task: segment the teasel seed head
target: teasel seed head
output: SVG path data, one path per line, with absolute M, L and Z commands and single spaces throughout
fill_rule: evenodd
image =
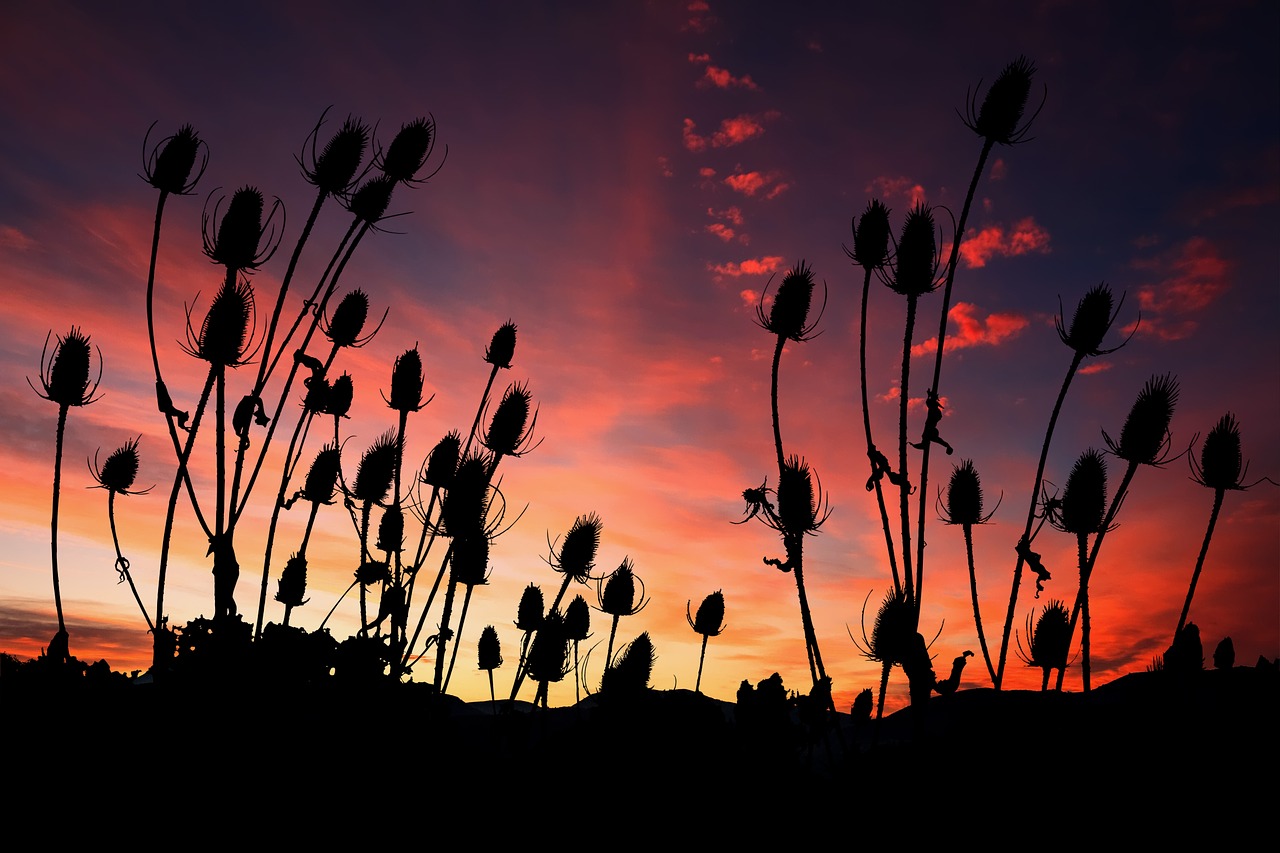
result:
M 508 387 L 494 412 L 488 429 L 481 443 L 496 456 L 521 456 L 531 448 L 533 427 L 536 423 L 536 411 L 530 423 L 531 395 L 526 384 L 517 383 Z
M 914 606 L 904 591 L 890 589 L 886 594 L 876 614 L 870 639 L 864 636 L 868 648 L 861 649 L 865 657 L 883 664 L 895 664 L 900 663 L 916 631 L 916 615 Z
M 288 607 L 298 607 L 307 603 L 308 599 L 304 598 L 306 590 L 308 564 L 305 556 L 295 553 L 287 562 L 278 581 L 278 590 L 275 596 L 276 601 Z
M 817 532 L 830 513 L 826 498 L 821 489 L 820 481 L 815 488 L 814 475 L 806 461 L 801 457 L 792 454 L 786 461 L 780 473 L 779 483 L 775 493 L 778 505 L 777 516 L 782 532 L 796 536 Z
M 528 632 L 536 630 L 541 626 L 544 618 L 544 598 L 541 588 L 530 582 L 525 588 L 520 598 L 515 626 L 522 631 Z
M 303 161 L 306 154 L 306 143 L 304 142 L 303 157 L 295 157 L 306 180 L 328 195 L 341 196 L 349 190 L 355 178 L 368 145 L 370 134 L 370 128 L 360 120 L 349 116 L 324 146 L 320 154 L 316 154 L 316 144 L 320 128 L 328 111 L 328 107 L 306 140 L 310 143 L 310 167 Z
M 815 336 L 815 330 L 822 313 L 820 308 L 818 317 L 810 323 L 808 316 L 811 309 L 813 293 L 816 286 L 811 269 L 803 260 L 785 274 L 774 296 L 772 305 L 767 316 L 764 310 L 764 292 L 756 309 L 758 325 L 782 338 L 799 342 L 808 340 Z
M 458 430 L 453 430 L 440 439 L 430 452 L 420 477 L 421 482 L 432 487 L 447 489 L 451 484 L 457 469 L 461 448 L 461 438 Z
M 385 217 L 392 193 L 397 183 L 394 179 L 386 175 L 379 175 L 365 181 L 348 199 L 346 207 L 358 220 L 372 226 L 376 224 Z
M 1170 373 L 1160 376 L 1153 376 L 1147 381 L 1135 400 L 1121 430 L 1119 440 L 1114 442 L 1104 431 L 1103 436 L 1113 454 L 1132 463 L 1159 466 L 1169 461 L 1165 452 L 1170 441 L 1169 426 L 1178 400 L 1179 390 L 1177 380 Z
M 382 583 L 391 579 L 390 565 L 385 561 L 376 561 L 370 560 L 362 563 L 355 573 L 355 577 L 358 583 L 363 586 L 369 586 Z
M 360 347 L 369 342 L 377 331 L 377 328 L 367 336 L 361 337 L 366 322 L 369 308 L 369 298 L 363 290 L 357 288 L 346 293 L 322 327 L 325 335 L 336 347 Z
M 979 109 L 975 109 L 977 92 L 971 92 L 968 99 L 966 125 L 978 135 L 992 142 L 1009 145 L 1024 141 L 1034 116 L 1024 124 L 1023 118 L 1036 68 L 1033 62 L 1024 56 L 1020 56 L 1004 68 L 988 90 Z
M 1088 291 L 1078 302 L 1069 327 L 1064 325 L 1061 309 L 1054 321 L 1061 341 L 1080 355 L 1088 357 L 1108 354 L 1120 348 L 1125 342 L 1112 349 L 1102 349 L 1101 344 L 1117 316 L 1124 297 L 1121 297 L 1120 304 L 1113 307 L 1113 296 L 1108 285 L 1104 281 Z
M 451 550 L 451 578 L 456 582 L 469 587 L 486 584 L 489 576 L 489 562 L 490 540 L 482 531 L 480 534 L 460 538 L 454 537 Z
M 494 366 L 506 369 L 510 368 L 515 349 L 517 328 L 515 324 L 509 321 L 500 326 L 494 333 L 484 356 L 484 361 Z
M 556 571 L 566 574 L 578 583 L 586 583 L 590 578 L 590 573 L 593 568 L 602 528 L 602 521 L 594 512 L 576 518 L 561 545 L 560 551 L 549 562 Z
M 568 640 L 564 626 L 564 616 L 558 611 L 552 610 L 546 616 L 533 638 L 527 657 L 527 668 L 529 676 L 539 682 L 559 682 L 571 669 L 571 663 L 569 659 Z
M 370 504 L 381 503 L 385 498 L 393 483 L 397 455 L 399 451 L 399 443 L 395 430 L 389 430 L 379 436 L 363 454 L 358 465 L 356 476 L 352 488 L 352 496 L 355 500 Z
M 630 616 L 639 613 L 647 604 L 649 600 L 645 597 L 644 582 L 635 574 L 633 563 L 629 557 L 625 557 L 617 569 L 608 576 L 597 581 L 597 595 L 600 610 L 614 616 Z M 637 583 L 639 588 L 637 595 Z
M 153 122 L 144 139 L 144 179 L 158 191 L 176 195 L 189 195 L 203 174 L 208 162 L 208 147 L 190 124 L 182 125 L 176 133 L 163 139 L 147 154 L 150 130 L 156 126 Z M 191 178 L 191 173 L 203 148 L 204 155 L 200 167 L 195 176 Z
M 566 608 L 564 616 L 564 629 L 568 640 L 581 642 L 590 636 L 590 609 L 586 601 L 581 595 L 577 595 Z
M 686 617 L 691 628 L 697 633 L 705 637 L 719 636 L 724 630 L 725 603 L 722 591 L 718 590 L 706 596 L 698 608 L 695 616 L 689 616 L 689 609 L 691 602 L 687 602 Z
M 331 387 L 327 379 L 321 376 L 312 376 L 306 380 L 306 392 L 303 402 L 303 409 L 312 414 L 320 414 L 326 412 L 329 406 L 329 399 L 331 391 Z
M 331 383 L 327 397 L 327 403 L 323 413 L 337 417 L 347 417 L 353 400 L 354 391 L 352 378 L 348 373 L 344 372 Z
M 896 250 L 892 273 L 888 283 L 895 292 L 908 297 L 918 297 L 933 291 L 938 287 L 938 256 L 936 227 L 932 209 L 923 203 L 918 203 L 909 212 L 904 222 Z
M 1030 615 L 1027 620 L 1027 631 L 1029 639 L 1029 654 L 1023 659 L 1031 666 L 1047 669 L 1062 669 L 1066 667 L 1070 644 L 1070 616 L 1067 608 L 1061 600 L 1052 600 L 1044 607 L 1032 630 Z
M 425 403 L 422 398 L 424 380 L 421 356 L 415 346 L 398 356 L 393 367 L 390 395 L 383 395 L 389 407 L 403 413 L 419 411 Z
M 944 519 L 948 524 L 968 526 L 986 523 L 994 512 L 983 515 L 984 499 L 980 477 L 972 460 L 966 459 L 954 467 L 947 491 Z
M 484 536 L 489 504 L 488 458 L 480 454 L 470 453 L 460 461 L 450 484 L 441 503 L 441 515 L 445 534 L 457 540 Z
M 36 389 L 28 378 L 28 383 L 38 395 L 61 406 L 76 407 L 87 405 L 97 400 L 96 392 L 101 379 L 102 359 L 99 350 L 99 373 L 96 379 L 91 379 L 92 346 L 89 335 L 84 334 L 74 325 L 66 335 L 58 337 L 52 352 L 48 353 L 48 342 L 52 332 L 48 333 L 42 353 L 39 379 L 42 390 Z
M 854 247 L 852 251 L 846 250 L 846 254 L 858 265 L 868 271 L 883 268 L 889 259 L 889 243 L 891 232 L 888 208 L 877 199 L 869 202 L 866 211 L 854 221 L 852 228 Z
M 602 678 L 601 693 L 630 693 L 643 691 L 648 688 L 656 658 L 656 654 L 648 632 L 644 632 L 618 653 L 614 662 L 609 662 Z
M 94 462 L 90 467 L 92 475 L 98 486 L 112 493 L 125 495 L 145 493 L 151 489 L 132 490 L 139 470 L 140 460 L 138 449 L 139 437 L 130 439 L 110 454 L 98 468 L 96 452 Z
M 1204 486 L 1217 490 L 1247 490 L 1262 480 L 1246 485 L 1244 481 L 1249 466 L 1243 462 L 1239 426 L 1233 414 L 1228 411 L 1207 435 L 1202 447 L 1198 466 L 1194 456 L 1188 456 L 1194 480 Z
M 403 125 L 390 144 L 378 164 L 384 175 L 392 180 L 409 184 L 422 181 L 415 180 L 416 173 L 424 164 L 433 151 L 436 137 L 436 128 L 433 118 L 429 117 L 416 119 Z
M 328 504 L 332 502 L 335 495 L 340 472 L 340 449 L 332 444 L 326 444 L 317 454 L 308 470 L 303 491 L 307 501 Z
M 402 508 L 393 504 L 385 509 L 379 523 L 376 548 L 389 554 L 402 552 L 403 548 L 404 518 Z
M 208 362 L 211 366 L 236 367 L 246 363 L 252 352 L 255 317 L 253 288 L 247 280 L 238 278 L 223 283 L 213 300 L 197 334 L 191 323 L 190 310 L 187 311 L 187 342 L 182 348 L 190 355 Z
M 254 187 L 244 186 L 234 193 L 214 237 L 210 233 L 210 220 L 217 217 L 223 199 L 218 199 L 211 215 L 206 207 L 202 220 L 204 252 L 214 263 L 222 265 L 231 271 L 248 272 L 255 270 L 269 259 L 278 247 L 282 234 L 276 237 L 274 222 L 276 213 L 284 210 L 282 202 L 276 199 L 265 223 L 263 219 L 264 201 L 262 193 Z
M 1103 453 L 1090 447 L 1080 455 L 1072 468 L 1062 495 L 1060 511 L 1054 525 L 1059 529 L 1072 534 L 1096 534 L 1103 530 L 1107 506 L 1107 467 Z
M 494 625 L 488 625 L 482 631 L 477 645 L 478 655 L 478 669 L 484 671 L 491 671 L 502 666 L 501 645 Z

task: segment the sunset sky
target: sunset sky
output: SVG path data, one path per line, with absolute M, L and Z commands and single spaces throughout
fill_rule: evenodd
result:
M 417 345 L 433 401 L 409 420 L 408 454 L 415 466 L 449 429 L 467 430 L 489 371 L 482 357 L 493 332 L 508 319 L 519 327 L 513 366 L 498 383 L 527 382 L 538 410 L 536 450 L 499 468 L 513 527 L 493 542 L 491 583 L 473 598 L 450 691 L 469 700 L 489 697 L 474 645 L 483 626 L 496 625 L 506 661 L 495 680 L 509 689 L 517 658 L 516 603 L 529 582 L 553 597 L 561 579 L 544 560 L 578 515 L 597 512 L 604 522 L 596 570 L 603 576 L 629 556 L 651 602 L 618 626 L 619 644 L 648 630 L 658 653 L 652 686 L 693 688 L 701 639 L 686 625 L 686 604 L 723 589 L 727 630 L 709 642 L 702 690 L 723 699 L 777 671 L 790 689 L 808 688 L 795 580 L 761 561 L 782 554 L 777 533 L 743 517 L 742 489 L 776 482 L 769 395 L 773 337 L 755 323 L 757 305 L 794 263 L 807 261 L 827 296 L 816 339 L 788 345 L 781 362 L 781 436 L 818 472 L 832 515 L 806 548 L 806 579 L 819 643 L 842 709 L 880 673 L 854 646 L 891 582 L 860 421 L 857 333 L 863 274 L 846 257 L 851 221 L 875 197 L 889 207 L 895 233 L 914 201 L 935 205 L 948 242 L 982 143 L 961 121 L 967 95 L 1021 53 L 1036 63 L 1030 142 L 995 149 L 978 188 L 956 275 L 941 387 L 953 457 L 932 453 L 922 628 L 941 676 L 963 649 L 978 651 L 962 532 L 938 521 L 933 499 L 961 458 L 975 461 L 994 519 L 973 533 L 984 628 L 997 648 L 1041 440 L 1071 353 L 1056 336 L 1053 316 L 1102 281 L 1126 297 L 1107 345 L 1125 348 L 1087 362 L 1066 400 L 1045 475 L 1060 488 L 1079 454 L 1115 435 L 1148 377 L 1173 373 L 1182 390 L 1170 431 L 1177 452 L 1231 411 L 1240 422 L 1248 481 L 1280 477 L 1280 290 L 1274 249 L 1280 230 L 1280 5 L 1265 2 L 868 4 L 659 0 L 591 3 L 269 4 L 10 4 L 0 31 L 0 82 L 6 130 L 0 137 L 0 543 L 0 651 L 34 657 L 55 633 L 49 529 L 57 406 L 36 396 L 44 337 L 80 326 L 102 352 L 101 400 L 68 415 L 59 538 L 62 595 L 73 654 L 127 671 L 148 665 L 151 641 L 127 586 L 117 584 L 106 504 L 85 463 L 140 435 L 142 494 L 116 500 L 121 543 L 149 610 L 154 608 L 160 531 L 176 459 L 154 399 L 146 333 L 145 286 L 156 193 L 140 176 L 148 126 L 152 143 L 190 122 L 208 143 L 209 166 L 192 196 L 169 198 L 160 253 L 156 319 L 165 379 L 179 407 L 194 408 L 206 367 L 181 351 L 187 305 L 197 326 L 221 277 L 200 250 L 205 200 L 251 184 L 287 209 L 282 250 L 253 277 L 261 331 L 314 194 L 293 159 L 327 107 L 322 142 L 349 115 L 374 125 L 384 147 L 402 123 L 430 114 L 438 124 L 437 175 L 392 197 L 393 218 L 357 250 L 338 289 L 363 288 L 385 323 L 373 342 L 334 363 L 355 376 L 355 414 L 344 426 L 346 469 L 396 418 L 384 402 L 395 357 Z M 1138 472 L 1091 581 L 1094 683 L 1146 668 L 1171 642 L 1214 499 L 1182 459 Z M 1192 609 L 1206 652 L 1231 635 L 1239 663 L 1280 656 L 1280 487 L 1227 493 Z M 872 281 L 867 357 L 873 425 L 880 447 L 895 447 L 905 299 Z M 352 579 L 360 551 L 347 514 L 325 506 L 310 551 L 309 603 L 290 622 L 314 630 Z M 185 497 L 165 605 L 173 625 L 214 612 L 211 566 Z M 1024 581 L 1014 627 L 1051 599 L 1076 596 L 1075 537 L 1047 528 L 1035 542 L 1053 576 L 1038 602 Z M 264 524 L 276 486 L 264 476 L 239 539 L 241 613 L 256 616 Z M 941 308 L 940 292 L 922 298 L 913 342 L 910 439 L 918 440 Z M 296 314 L 350 218 L 330 202 L 304 257 L 286 308 Z M 275 582 L 306 521 L 302 505 L 285 514 L 271 571 L 267 620 L 281 620 Z M 1038 688 L 1040 676 L 1011 654 L 1005 686 Z M 340 639 L 357 629 L 354 593 L 328 623 Z M 970 660 L 962 687 L 990 686 L 980 655 Z M 608 618 L 594 611 L 589 646 L 608 640 Z M 293 393 L 274 450 L 291 429 L 301 393 Z M 228 381 L 235 400 L 248 389 L 253 367 Z M 570 680 L 551 687 L 552 704 L 573 702 Z M 212 496 L 208 444 L 196 486 Z M 589 687 L 599 687 L 603 643 L 588 666 Z M 906 702 L 901 671 L 891 679 L 891 706 Z M 1124 465 L 1108 456 L 1112 489 Z M 570 588 L 596 604 L 595 586 Z

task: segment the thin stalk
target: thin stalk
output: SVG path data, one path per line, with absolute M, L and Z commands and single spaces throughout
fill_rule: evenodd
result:
M 703 640 L 701 646 L 699 665 L 697 677 L 695 685 L 695 692 L 700 694 L 700 681 L 703 670 L 706 649 L 709 637 L 707 635 L 703 635 Z
M 1215 490 L 1214 500 L 1207 528 L 1197 560 L 1185 602 L 1174 635 L 1175 642 L 1186 623 L 1194 594 L 1203 566 L 1224 498 L 1225 490 L 1220 488 Z
M 864 280 L 861 305 L 860 348 L 860 385 L 863 420 L 869 457 L 875 446 L 873 441 L 869 411 L 867 384 L 866 348 L 869 287 L 873 271 L 869 268 L 864 271 Z M 869 481 L 874 489 L 884 531 L 887 551 L 895 591 L 901 592 L 902 586 L 898 571 L 895 549 L 881 483 L 879 477 L 875 477 L 873 465 L 873 479 Z
M 1087 585 L 1088 545 L 1086 533 L 1077 533 L 1077 539 L 1078 561 L 1081 581 L 1079 593 L 1080 609 L 1082 620 L 1082 655 L 1081 662 L 1083 678 L 1083 690 L 1088 693 L 1090 686 L 1090 630 L 1088 590 Z
M 972 601 L 974 612 L 976 628 L 985 663 L 994 684 L 996 679 L 996 672 L 987 645 L 982 625 L 976 579 L 976 572 L 973 551 L 971 525 L 965 524 L 963 528 L 967 555 Z
M 899 471 L 902 481 L 899 487 L 899 499 L 902 530 L 903 570 L 906 596 L 914 605 L 918 620 L 919 600 L 913 583 L 909 498 L 910 491 L 907 458 L 907 420 L 911 341 L 917 308 L 917 296 L 911 295 L 908 299 L 900 383 L 899 454 Z M 928 453 L 928 443 L 924 452 Z
M 58 528 L 61 470 L 66 422 L 68 406 L 60 403 L 56 433 L 55 450 L 55 465 L 53 487 L 51 522 L 51 544 L 52 578 L 59 633 L 65 634 L 65 624 L 60 592 L 60 580 L 58 562 Z
M 113 490 L 108 490 L 108 512 L 110 528 L 114 546 L 117 555 L 116 564 L 123 580 L 127 581 L 131 591 L 138 605 L 147 624 L 149 633 L 154 631 L 154 626 L 141 599 L 129 569 L 129 561 L 124 557 L 120 548 L 114 511 L 114 500 L 117 493 Z

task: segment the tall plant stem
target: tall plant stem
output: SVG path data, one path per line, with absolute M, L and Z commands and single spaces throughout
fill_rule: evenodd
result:
M 1108 509 L 1102 525 L 1094 540 L 1087 564 L 1082 573 L 1080 590 L 1078 591 L 1068 629 L 1067 646 L 1069 648 L 1082 607 L 1087 597 L 1087 586 L 1096 562 L 1105 534 L 1112 528 L 1115 518 L 1127 494 L 1127 490 L 1139 463 L 1130 461 L 1126 467 L 1125 473 Z M 1055 689 L 1061 691 L 1065 673 L 1065 667 L 1059 671 Z M 1086 668 L 1083 683 L 1085 691 L 1089 691 L 1089 676 Z
M 1030 543 L 1041 488 L 1049 450 L 1058 418 L 1071 383 L 1084 356 L 1078 351 L 1073 358 L 1062 383 L 1049 420 L 1038 463 L 1022 538 Z M 1010 637 L 1025 559 L 1020 552 L 1017 559 L 1013 575 L 1011 594 L 1004 624 L 994 688 L 1000 691 L 1002 685 Z
M 52 577 L 55 605 L 58 622 L 58 632 L 65 635 L 65 624 L 60 592 L 60 581 L 58 559 L 58 529 L 61 471 L 65 430 L 68 406 L 60 404 L 56 431 L 55 450 L 55 463 L 53 485 L 51 520 L 51 547 Z
M 441 561 L 441 565 L 417 624 L 413 635 L 406 647 L 402 660 L 402 666 L 408 666 L 418 639 L 424 626 L 433 603 L 447 570 L 452 552 L 452 543 Z
M 864 270 L 864 280 L 862 294 L 860 322 L 860 384 L 863 421 L 869 459 L 874 445 L 870 420 L 867 385 L 866 348 L 869 287 L 873 271 L 869 268 Z M 872 482 L 884 530 L 887 552 L 895 591 L 901 592 L 902 588 L 897 565 L 896 550 L 892 535 L 880 478 L 875 476 Z
M 976 189 L 994 143 L 994 139 L 986 138 L 973 174 L 956 228 L 947 265 L 931 390 L 936 399 L 941 399 L 939 390 L 946 334 L 954 279 L 958 263 L 960 248 Z M 915 594 L 917 602 L 917 615 L 923 586 L 924 550 L 926 543 L 924 535 L 928 494 L 927 489 L 930 455 L 932 442 L 924 440 L 922 454 L 919 489 L 920 503 L 918 522 Z M 903 393 L 905 400 L 905 387 Z
M 972 525 L 964 524 L 963 531 L 965 540 L 972 601 L 974 612 L 976 628 L 985 663 L 994 684 L 996 678 L 996 674 L 985 638 L 981 617 L 972 542 Z
M 698 671 L 695 687 L 695 692 L 700 694 L 700 681 L 703 670 L 703 666 L 705 659 L 705 654 L 709 637 L 707 635 L 703 635 L 701 647 Z
M 446 591 L 442 611 L 441 632 L 438 634 L 434 684 L 438 693 L 443 692 L 444 684 L 444 669 L 445 647 L 447 645 L 448 627 L 451 619 L 457 584 L 455 578 L 451 576 Z M 468 597 L 471 592 L 468 587 Z
M 129 569 L 129 562 L 123 555 L 120 548 L 114 511 L 114 502 L 116 494 L 115 490 L 108 490 L 108 514 L 111 533 L 117 557 L 116 564 L 123 580 L 127 581 L 131 591 L 140 609 L 148 627 L 149 633 L 154 631 L 154 626 L 141 599 Z
M 450 658 L 449 665 L 440 693 L 447 693 L 448 688 L 455 662 L 465 621 L 474 587 L 468 584 L 459 618 L 458 629 L 454 638 L 454 646 Z
M 1207 528 L 1190 583 L 1187 595 L 1174 635 L 1175 641 L 1183 629 L 1187 621 L 1195 590 L 1199 579 L 1224 498 L 1225 490 L 1220 488 L 1215 490 L 1214 500 Z
M 1083 678 L 1083 688 L 1086 693 L 1090 688 L 1090 628 L 1087 577 L 1088 558 L 1087 554 L 1088 548 L 1087 533 L 1077 533 L 1078 562 L 1081 581 L 1078 600 L 1081 614 L 1082 638 L 1082 648 L 1081 663 Z
M 527 657 L 522 666 L 518 667 L 509 699 L 514 702 L 527 674 Z M 545 611 L 549 614 L 558 609 L 572 579 L 571 575 L 566 572 L 561 586 L 552 604 Z M 606 658 L 606 667 L 610 664 Z M 542 689 L 545 690 L 545 682 Z
M 902 481 L 899 487 L 899 508 L 901 521 L 904 586 L 907 599 L 912 602 L 918 621 L 919 603 L 915 590 L 912 567 L 909 495 L 910 491 L 907 458 L 907 421 L 911 342 L 917 307 L 917 297 L 911 294 L 908 298 L 900 382 L 899 442 L 898 449 L 900 477 Z

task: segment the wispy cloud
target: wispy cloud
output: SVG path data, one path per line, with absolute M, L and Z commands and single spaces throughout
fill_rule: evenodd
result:
M 897 177 L 881 176 L 872 180 L 865 189 L 868 194 L 888 202 L 902 201 L 909 205 L 913 205 L 924 202 L 926 196 L 923 186 L 907 177 Z
M 1220 255 L 1216 247 L 1205 238 L 1193 237 L 1179 247 L 1154 258 L 1135 261 L 1133 267 L 1148 272 L 1155 280 L 1139 287 L 1137 293 L 1142 316 L 1141 322 L 1129 325 L 1125 330 L 1126 335 L 1136 326 L 1139 333 L 1167 340 L 1179 340 L 1191 336 L 1198 327 L 1198 316 L 1227 289 L 1230 266 Z
M 1022 315 L 1000 312 L 989 314 L 984 318 L 978 316 L 977 309 L 972 303 L 958 302 L 949 311 L 949 318 L 954 329 L 947 334 L 947 349 L 953 350 L 979 346 L 996 346 L 1014 337 L 1029 325 L 1029 320 Z M 936 336 L 912 347 L 912 356 L 919 356 L 938 351 Z
M 717 20 L 710 10 L 710 6 L 702 0 L 693 0 L 686 8 L 688 14 L 682 29 L 698 33 L 706 33 Z
M 735 191 L 751 197 L 759 195 L 766 199 L 771 199 L 775 198 L 791 186 L 790 182 L 781 181 L 779 174 L 775 172 L 767 173 L 756 171 L 731 174 L 722 181 Z
M 696 123 L 691 119 L 685 118 L 682 133 L 683 143 L 686 149 L 693 152 L 698 152 L 711 148 L 724 148 L 741 144 L 764 133 L 764 123 L 778 119 L 781 115 L 776 109 L 758 114 L 744 114 L 731 118 L 722 120 L 718 129 L 710 135 L 702 135 L 696 132 Z
M 26 251 L 35 245 L 35 240 L 17 228 L 6 225 L 0 225 L 0 247 Z
M 997 256 L 1006 257 L 1035 253 L 1048 254 L 1051 250 L 1049 232 L 1035 222 L 1033 218 L 1026 217 L 1007 229 L 1001 226 L 989 226 L 966 238 L 961 244 L 960 253 L 966 268 L 983 268 L 990 259 Z
M 740 262 L 730 262 L 723 264 L 710 265 L 709 269 L 718 276 L 735 277 L 772 274 L 782 268 L 785 263 L 785 258 L 781 256 L 763 256 L 765 257 L 747 259 Z
M 697 85 L 702 88 L 711 87 L 723 89 L 742 88 L 759 92 L 760 88 L 749 75 L 736 76 L 727 70 L 711 63 L 709 54 L 703 53 L 699 54 L 689 53 L 688 58 L 691 63 L 706 65 L 703 77 L 699 80 Z
M 725 242 L 732 242 L 737 235 L 734 229 L 721 222 L 715 222 L 705 226 L 704 230 L 716 236 Z

